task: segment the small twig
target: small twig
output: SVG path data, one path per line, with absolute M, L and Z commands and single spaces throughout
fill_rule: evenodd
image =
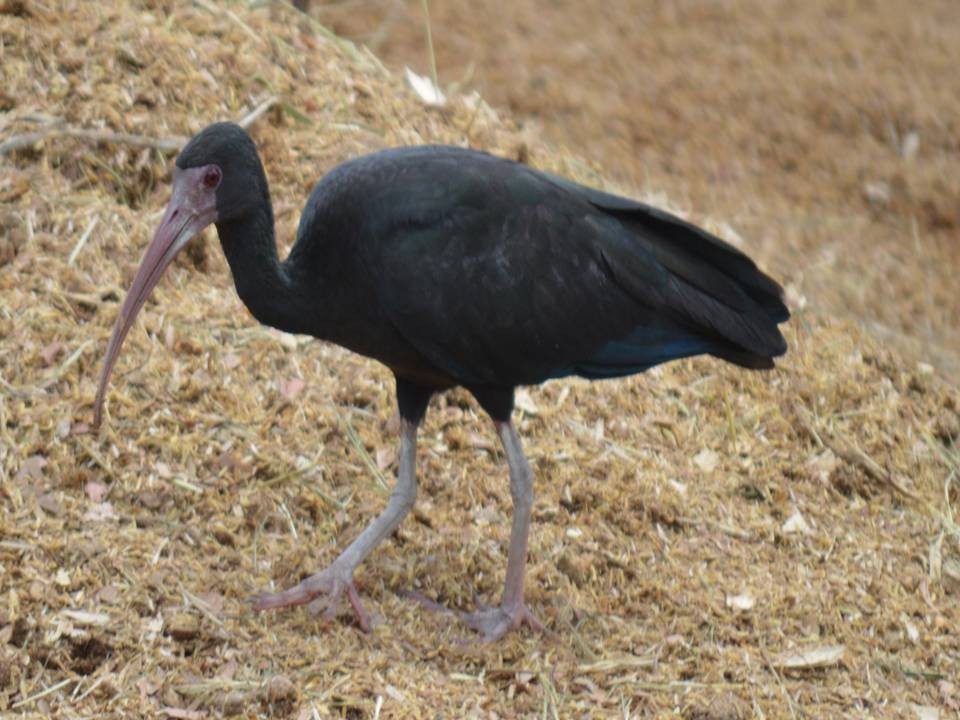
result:
M 772 664 L 765 650 L 765 646 L 759 649 L 762 658 L 767 667 L 773 674 L 787 702 L 788 708 L 793 719 L 797 720 L 797 713 L 795 708 L 793 699 L 786 687 L 781 674 L 777 668 Z
M 333 406 L 331 406 L 343 429 L 347 436 L 348 440 L 355 450 L 380 487 L 384 490 L 389 489 L 389 485 L 376 463 L 367 451 L 347 416 L 341 413 Z
M 698 520 L 682 517 L 677 520 L 680 524 L 696 528 L 711 527 L 729 536 L 741 540 L 748 541 L 757 539 L 749 533 L 734 526 L 728 525 L 717 521 L 707 520 Z
M 21 399 L 27 399 L 44 395 L 43 392 L 34 388 L 24 387 L 18 387 L 13 385 L 8 382 L 0 375 L 0 387 L 7 395 Z
M 222 8 L 215 5 L 207 0 L 194 0 L 194 3 L 198 5 L 214 15 L 223 15 L 239 26 L 248 36 L 258 43 L 263 41 L 263 38 L 259 35 L 237 15 L 227 8 Z
M 5 141 L 0 144 L 0 156 L 17 150 L 21 148 L 30 146 L 49 136 L 51 133 L 47 131 L 41 131 L 14 136 Z
M 314 484 L 310 483 L 303 483 L 305 487 L 311 490 L 321 498 L 324 502 L 338 510 L 342 510 L 346 509 L 348 503 L 341 502 L 332 496 L 326 493 Z
M 54 127 L 43 131 L 14 136 L 0 144 L 0 156 L 31 145 L 45 139 L 57 137 L 67 137 L 88 140 L 95 143 L 109 143 L 130 145 L 134 147 L 154 149 L 166 153 L 176 152 L 186 144 L 187 139 L 179 137 L 165 138 L 154 138 L 141 135 L 121 133 L 82 128 L 60 127 Z
M 328 41 L 334 44 L 366 69 L 374 69 L 382 76 L 388 76 L 389 72 L 378 57 L 366 47 L 358 47 L 356 43 L 339 36 L 309 14 L 297 11 L 300 18 L 306 21 L 316 33 Z M 287 8 L 296 10 L 291 4 L 289 0 L 269 0 L 275 4 Z
M 70 254 L 68 258 L 67 265 L 72 266 L 95 228 L 99 221 L 99 216 L 95 215 L 90 222 Z
M 625 685 L 646 691 L 675 692 L 679 690 L 698 689 L 702 688 L 711 689 L 735 689 L 743 687 L 744 683 L 726 682 L 711 683 L 695 681 L 677 681 L 655 682 L 640 681 L 627 678 L 618 678 L 609 683 L 614 687 Z
M 76 363 L 85 351 L 94 344 L 95 340 L 89 340 L 83 343 L 60 364 L 57 369 L 46 378 L 37 386 L 45 390 L 60 380 L 71 366 Z
M 177 136 L 165 138 L 155 138 L 141 135 L 91 129 L 59 126 L 36 132 L 13 136 L 0 143 L 0 156 L 51 138 L 62 137 L 86 140 L 95 143 L 108 143 L 126 145 L 134 147 L 153 149 L 163 153 L 176 153 L 188 142 L 188 138 Z M 237 122 L 246 129 L 278 102 L 278 98 L 271 96 Z M 201 4 L 206 0 L 194 0 Z M 80 252 L 76 248 L 74 252 Z
M 189 683 L 176 686 L 176 691 L 181 694 L 191 697 L 200 697 L 207 696 L 217 691 L 230 690 L 248 691 L 258 689 L 261 685 L 251 681 L 216 679 L 193 683 Z
M 279 99 L 275 96 L 270 96 L 245 116 L 237 121 L 237 124 L 244 129 L 248 128 L 265 113 L 271 108 L 278 103 Z
M 182 583 L 178 583 L 182 595 L 186 601 L 212 622 L 226 632 L 224 620 L 218 617 L 208 603 L 185 588 Z M 245 640 L 250 640 L 251 636 L 242 627 L 238 627 L 234 631 Z
M 30 704 L 38 700 L 59 690 L 75 680 L 68 678 L 38 693 L 28 697 L 11 705 L 11 709 Z
M 36 546 L 26 541 L 10 540 L 2 540 L 0 543 L 0 549 L 20 551 L 25 552 L 33 550 Z
M 116 481 L 117 478 L 110 462 L 89 442 L 82 438 L 78 438 L 78 443 L 84 450 L 91 460 L 95 462 L 112 481 Z M 112 483 L 107 492 L 108 497 L 114 486 Z
M 439 92 L 439 87 L 436 60 L 432 36 L 430 13 L 428 0 L 422 0 L 426 33 L 427 45 L 429 56 L 431 71 L 431 78 L 435 89 Z
M 292 515 L 284 502 L 280 501 L 279 505 L 280 511 L 287 521 L 294 540 L 298 540 L 299 536 Z
M 297 480 L 316 469 L 319 463 L 312 463 L 303 468 L 295 469 L 281 473 L 269 479 L 262 481 L 259 485 L 263 487 L 269 487 L 287 482 L 293 480 Z
M 397 0 L 389 4 L 389 7 L 386 15 L 376 30 L 368 35 L 364 44 L 371 50 L 375 52 L 379 51 L 381 45 L 388 36 L 399 17 L 404 6 Z
M 89 695 L 107 679 L 114 673 L 108 670 L 107 672 L 102 673 L 94 683 L 81 694 L 73 699 L 73 703 L 79 703 Z M 77 689 L 79 689 L 81 685 L 77 684 Z M 76 695 L 76 691 L 75 689 L 74 695 Z
M 184 490 L 186 490 L 198 495 L 202 495 L 204 492 L 203 488 L 185 479 L 177 477 L 173 477 L 171 481 L 172 484 Z
M 224 623 L 222 619 L 216 616 L 209 604 L 191 593 L 180 583 L 178 583 L 182 595 L 186 601 L 212 622 L 218 626 L 223 627 Z
M 817 432 L 807 414 L 806 410 L 799 406 L 795 406 L 795 411 L 805 431 L 820 445 L 830 450 L 839 458 L 852 465 L 859 468 L 870 478 L 892 488 L 902 495 L 922 504 L 926 504 L 923 498 L 905 486 L 891 473 L 881 466 L 864 452 L 855 446 L 839 440 L 829 438 Z
M 178 137 L 166 138 L 155 138 L 141 135 L 79 128 L 68 128 L 57 129 L 56 134 L 99 142 L 125 144 L 137 147 L 154 149 L 164 152 L 176 152 L 186 143 L 186 139 Z
M 924 502 L 920 496 L 905 486 L 895 477 L 856 446 L 844 447 L 835 442 L 825 439 L 827 446 L 840 458 L 861 468 L 868 476 L 877 481 L 889 485 L 903 495 L 919 502 Z
M 582 436 L 590 439 L 601 446 L 606 448 L 615 455 L 624 460 L 635 462 L 642 460 L 643 456 L 633 448 L 619 444 L 607 438 L 597 438 L 592 429 L 583 424 L 569 418 L 566 423 L 573 431 Z M 640 445 L 646 449 L 656 449 L 646 445 Z
M 95 343 L 92 339 L 81 344 L 56 370 L 48 374 L 46 378 L 32 387 L 23 386 L 19 387 L 12 385 L 0 376 L 0 387 L 8 394 L 23 399 L 45 395 L 44 391 L 60 380 L 70 366 L 74 364 L 89 347 Z

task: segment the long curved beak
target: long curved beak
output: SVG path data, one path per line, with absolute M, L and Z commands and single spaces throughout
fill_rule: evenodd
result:
M 205 201 L 196 190 L 195 173 L 197 169 L 177 170 L 174 178 L 173 193 L 161 222 L 145 252 L 136 275 L 129 289 L 116 322 L 104 357 L 94 409 L 94 427 L 99 427 L 102 419 L 103 404 L 110 375 L 118 357 L 123 342 L 137 315 L 161 277 L 176 255 L 186 246 L 191 239 L 216 219 L 215 205 Z

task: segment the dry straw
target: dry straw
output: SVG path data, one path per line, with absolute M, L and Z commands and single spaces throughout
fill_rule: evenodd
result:
M 281 3 L 161 2 L 6 2 L 0 3 L 0 144 L 0 596 L 0 712 L 41 716 L 202 718 L 230 714 L 288 717 L 613 717 L 681 714 L 686 717 L 894 716 L 915 706 L 957 708 L 960 542 L 956 522 L 960 398 L 923 367 L 908 366 L 855 329 L 802 313 L 789 326 L 791 353 L 776 372 L 751 375 L 708 360 L 681 362 L 630 380 L 597 384 L 559 381 L 531 391 L 517 416 L 538 478 L 530 556 L 529 601 L 557 636 L 513 635 L 497 646 L 459 646 L 465 630 L 398 596 L 410 587 L 452 607 L 470 607 L 475 592 L 489 599 L 500 588 L 509 523 L 506 470 L 487 423 L 463 392 L 436 399 L 421 435 L 421 496 L 415 513 L 358 573 L 358 584 L 381 622 L 367 637 L 345 616 L 331 623 L 298 611 L 254 617 L 241 603 L 255 589 L 289 584 L 325 564 L 381 507 L 396 463 L 392 384 L 385 369 L 330 345 L 259 328 L 239 303 L 212 235 L 165 277 L 128 341 L 110 393 L 104 430 L 97 436 L 88 427 L 99 359 L 136 261 L 165 201 L 173 150 L 211 120 L 248 118 L 267 166 L 282 245 L 288 246 L 311 183 L 347 157 L 386 146 L 437 141 L 477 146 L 590 182 L 600 177 L 499 118 L 476 97 L 452 96 L 444 108 L 428 108 L 363 50 L 337 40 Z

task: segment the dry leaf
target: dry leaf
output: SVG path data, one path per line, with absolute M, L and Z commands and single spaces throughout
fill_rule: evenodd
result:
M 813 648 L 806 650 L 795 650 L 782 653 L 771 661 L 771 666 L 786 669 L 802 669 L 824 667 L 836 664 L 841 659 L 846 647 L 842 645 L 830 645 Z
M 381 448 L 376 451 L 376 460 L 377 466 L 381 471 L 385 470 L 391 466 L 397 457 L 397 450 L 393 446 L 388 448 Z
M 142 699 L 143 699 L 156 693 L 160 688 L 162 684 L 158 681 L 145 678 L 141 678 L 136 682 L 136 686 L 140 693 Z
M 903 622 L 906 633 L 910 641 L 916 643 L 920 638 L 919 632 L 915 624 L 909 620 L 906 616 L 901 614 L 901 621 Z
M 111 502 L 103 502 L 92 505 L 83 516 L 83 521 L 96 522 L 117 519 L 118 517 L 114 510 Z
M 168 717 L 183 720 L 202 720 L 207 717 L 207 714 L 200 711 L 182 709 L 170 707 L 164 707 L 159 711 Z
M 217 678 L 225 680 L 232 680 L 236 674 L 238 667 L 238 662 L 231 660 L 224 664 L 216 674 Z
M 215 591 L 209 591 L 205 592 L 197 593 L 197 598 L 204 603 L 209 611 L 215 615 L 221 615 L 224 607 L 224 597 Z
M 43 348 L 40 353 L 45 365 L 50 366 L 56 359 L 57 355 L 61 353 L 64 347 L 62 343 L 58 341 L 54 341 Z
M 284 380 L 280 380 L 279 385 L 279 389 L 282 397 L 289 402 L 294 401 L 304 388 L 306 384 L 304 380 L 299 378 L 291 378 Z
M 516 391 L 515 396 L 515 404 L 516 408 L 529 415 L 534 416 L 538 415 L 539 411 L 538 407 L 527 390 L 521 388 Z
M 822 482 L 827 482 L 831 474 L 835 470 L 839 463 L 837 456 L 830 449 L 826 449 L 821 452 L 814 455 L 807 461 L 807 465 L 811 470 L 814 476 Z
M 119 599 L 120 595 L 118 588 L 113 585 L 107 585 L 98 590 L 94 597 L 97 602 L 111 605 L 116 604 Z
M 33 455 L 24 460 L 16 476 L 16 481 L 21 482 L 26 479 L 38 479 L 42 478 L 42 470 L 47 465 L 47 461 L 43 456 L 37 455 Z
M 17 173 L 3 178 L 0 182 L 0 201 L 5 203 L 14 201 L 26 193 L 30 187 L 30 183 L 28 177 L 23 173 Z M 11 171 L 9 169 L 5 169 L 5 175 Z
M 706 473 L 712 472 L 715 469 L 719 462 L 719 455 L 712 450 L 705 448 L 695 455 L 693 459 L 694 464 L 701 470 Z
M 93 626 L 102 626 L 107 625 L 110 621 L 110 616 L 103 613 L 97 613 L 79 610 L 64 609 L 60 614 L 65 617 L 80 625 Z
M 199 619 L 195 615 L 184 612 L 175 612 L 164 624 L 164 633 L 177 640 L 182 641 L 190 640 L 198 636 L 200 629 Z
M 928 552 L 928 571 L 930 579 L 934 582 L 941 580 L 943 563 L 942 558 L 942 546 L 944 538 L 944 533 L 942 529 L 937 538 L 930 544 Z
M 58 421 L 56 425 L 56 434 L 59 439 L 64 439 L 69 436 L 71 429 L 71 421 L 68 419 L 63 419 Z
M 96 503 L 101 503 L 107 495 L 109 487 L 99 482 L 91 481 L 85 487 L 85 491 L 89 499 Z
M 726 603 L 729 608 L 736 610 L 745 612 L 750 610 L 754 607 L 756 600 L 747 591 L 735 596 L 726 595 Z
M 417 74 L 408 67 L 405 67 L 405 79 L 410 87 L 425 104 L 433 106 L 443 106 L 446 102 L 446 98 L 444 94 L 431 79 Z
M 62 515 L 63 509 L 57 497 L 52 493 L 45 493 L 38 498 L 38 505 L 46 512 L 54 516 Z
M 938 680 L 937 687 L 943 701 L 947 708 L 955 711 L 960 709 L 960 699 L 955 695 L 956 687 L 952 682 L 945 680 Z
M 793 514 L 784 522 L 781 529 L 785 534 L 806 533 L 810 531 L 810 528 L 802 514 L 796 509 Z
M 938 708 L 931 706 L 923 706 L 910 703 L 918 720 L 939 720 L 941 716 Z

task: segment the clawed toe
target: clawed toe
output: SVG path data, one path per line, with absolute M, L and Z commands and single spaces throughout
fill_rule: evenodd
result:
M 309 603 L 307 607 L 308 611 L 315 615 L 320 614 L 329 619 L 334 618 L 338 612 L 343 595 L 345 594 L 359 626 L 362 631 L 367 633 L 371 632 L 372 625 L 360 599 L 359 594 L 354 583 L 351 581 L 340 586 L 334 595 L 318 597 Z
M 470 613 L 449 608 L 416 591 L 407 591 L 400 594 L 405 597 L 414 600 L 431 611 L 447 613 L 455 615 L 469 627 L 482 635 L 479 642 L 494 642 L 502 639 L 505 635 L 525 624 L 536 632 L 547 633 L 546 629 L 523 602 L 509 609 L 505 606 L 488 606 L 481 602 L 479 598 L 474 598 L 479 610 Z
M 325 617 L 332 618 L 337 614 L 342 599 L 345 594 L 360 627 L 365 632 L 370 632 L 371 627 L 368 615 L 364 609 L 351 575 L 334 571 L 332 567 L 305 579 L 294 587 L 278 593 L 262 593 L 249 597 L 246 602 L 255 610 L 260 611 L 305 605 L 310 613 L 315 614 L 323 613 Z
M 518 628 L 522 625 L 526 625 L 536 632 L 545 633 L 545 627 L 523 603 L 509 610 L 503 606 L 485 608 L 472 613 L 460 613 L 461 619 L 470 627 L 482 635 L 482 642 L 494 642 L 500 640 L 508 633 Z

